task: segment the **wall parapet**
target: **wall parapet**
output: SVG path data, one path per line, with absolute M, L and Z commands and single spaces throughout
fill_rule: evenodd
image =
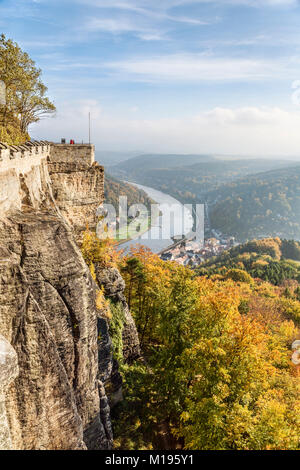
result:
M 43 158 L 49 157 L 50 163 L 61 163 L 74 164 L 74 163 L 86 166 L 92 166 L 95 162 L 95 148 L 93 144 L 58 144 L 45 141 L 37 141 L 33 142 L 29 141 L 21 145 L 9 145 L 0 141 L 0 171 L 18 167 L 19 162 L 23 164 L 25 160 L 28 162 L 32 161 L 33 166 L 39 164 L 40 159 Z
M 95 161 L 95 146 L 92 144 L 65 144 L 51 143 L 50 160 L 51 163 L 79 163 L 84 164 L 87 166 L 91 166 Z
M 50 151 L 51 144 L 46 141 L 42 141 L 38 142 L 28 142 L 21 145 L 10 145 L 0 142 L 0 171 L 6 170 L 12 168 L 17 167 L 20 161 L 21 165 L 25 161 L 27 162 L 32 161 L 33 165 L 39 164 L 41 158 L 45 158 L 49 155 Z

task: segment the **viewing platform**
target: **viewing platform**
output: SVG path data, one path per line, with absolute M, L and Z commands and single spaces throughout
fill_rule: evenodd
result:
M 28 171 L 28 168 L 31 164 L 35 166 L 40 163 L 42 159 L 49 159 L 49 163 L 80 163 L 91 167 L 95 161 L 95 146 L 92 144 L 70 144 L 54 143 L 46 141 L 30 141 L 20 145 L 10 145 L 0 142 L 0 171 L 5 171 L 17 167 L 22 172 Z
M 83 143 L 79 144 L 75 143 L 74 144 L 58 143 L 51 143 L 51 152 L 50 159 L 51 163 L 59 163 L 63 162 L 68 163 L 75 163 L 80 162 L 90 166 L 95 162 L 95 146 L 92 144 L 87 144 Z

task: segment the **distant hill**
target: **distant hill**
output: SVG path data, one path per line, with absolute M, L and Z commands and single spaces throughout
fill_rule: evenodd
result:
M 281 240 L 278 238 L 269 239 L 255 240 L 242 245 L 237 246 L 226 252 L 203 263 L 197 269 L 197 273 L 201 275 L 213 276 L 217 275 L 237 281 L 245 278 L 242 272 L 246 272 L 253 278 L 259 278 L 279 286 L 289 279 L 300 281 L 300 243 L 290 240 Z
M 214 161 L 214 157 L 209 155 L 169 154 L 143 154 L 129 159 L 122 162 L 110 170 L 116 175 L 120 174 L 129 176 L 133 179 L 143 177 L 147 171 L 155 169 L 167 169 L 175 167 L 182 167 L 195 164 L 196 163 Z
M 224 233 L 236 236 L 240 241 L 271 236 L 300 240 L 300 166 L 285 168 L 257 174 L 223 185 L 217 189 L 208 193 L 207 198 L 211 205 L 210 218 L 212 227 L 218 229 Z
M 143 204 L 149 209 L 154 201 L 148 197 L 145 192 L 127 183 L 121 181 L 111 176 L 106 173 L 105 176 L 104 193 L 105 203 L 112 204 L 118 211 L 119 201 L 119 196 L 126 196 L 128 201 L 128 206 L 138 203 Z
M 126 151 L 122 152 L 110 151 L 104 151 L 96 150 L 95 153 L 95 159 L 102 165 L 106 167 L 109 167 L 117 164 L 124 161 L 132 158 L 136 156 L 140 155 L 141 152 L 137 151 L 131 151 L 133 152 Z
M 223 184 L 234 181 L 243 176 L 280 168 L 289 164 L 287 161 L 274 161 L 266 159 L 262 160 L 255 159 L 243 160 L 221 160 L 208 155 L 144 155 L 127 160 L 112 168 L 110 170 L 114 175 L 152 187 L 167 193 L 185 203 L 198 202 L 202 202 L 205 197 L 206 193 L 217 188 Z
M 138 156 L 122 162 L 118 165 L 110 169 L 114 174 L 126 180 L 132 181 L 149 186 L 171 195 L 183 203 L 209 203 L 210 222 L 211 228 L 219 229 L 222 233 L 235 236 L 241 242 L 256 238 L 271 237 L 278 236 L 283 238 L 300 240 L 300 166 L 287 160 L 254 159 L 224 160 L 208 155 L 154 155 L 150 154 Z

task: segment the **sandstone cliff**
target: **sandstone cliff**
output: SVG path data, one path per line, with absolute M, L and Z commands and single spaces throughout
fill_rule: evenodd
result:
M 120 305 L 123 311 L 125 320 L 124 323 L 124 327 L 122 332 L 123 354 L 124 361 L 130 363 L 139 358 L 141 354 L 137 330 L 124 296 L 125 283 L 119 272 L 116 268 L 108 269 L 104 269 L 96 265 L 95 270 L 97 283 L 99 287 L 103 287 L 106 297 L 110 299 L 114 302 Z
M 5 446 L 17 449 L 106 449 L 112 446 L 109 399 L 106 389 L 113 388 L 113 400 L 121 396 L 121 381 L 116 362 L 113 357 L 107 321 L 103 313 L 96 309 L 95 297 L 97 286 L 93 280 L 76 243 L 74 233 L 78 235 L 87 221 L 90 225 L 95 218 L 96 207 L 103 201 L 103 168 L 88 161 L 88 153 L 84 154 L 82 160 L 76 153 L 74 161 L 59 161 L 59 152 L 51 156 L 51 146 L 44 144 L 0 150 L 0 333 L 10 344 L 16 353 L 19 370 L 18 377 L 7 387 L 1 387 L 2 376 L 0 366 L 0 427 L 7 437 Z M 116 270 L 104 272 L 97 270 L 98 283 L 103 285 L 108 296 L 117 296 L 117 301 L 122 303 L 126 316 L 124 331 L 124 360 L 132 360 L 139 355 L 138 339 L 133 321 L 124 301 L 122 280 Z M 1 409 L 1 393 L 5 403 Z M 112 281 L 114 290 L 109 287 Z
M 96 212 L 99 205 L 103 202 L 104 196 L 104 169 L 94 160 L 95 153 L 93 145 L 81 144 L 77 145 L 57 144 L 51 147 L 47 165 L 51 180 L 53 194 L 62 214 L 74 229 L 76 237 L 80 239 L 80 234 L 88 225 L 90 229 L 95 229 L 97 222 Z

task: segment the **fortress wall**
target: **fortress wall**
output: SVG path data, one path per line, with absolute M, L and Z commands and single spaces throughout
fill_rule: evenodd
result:
M 38 143 L 28 143 L 23 145 L 17 146 L 9 146 L 5 144 L 0 143 L 0 173 L 9 170 L 14 169 L 18 174 L 22 173 L 26 173 L 31 170 L 32 166 L 38 166 L 41 164 L 42 160 L 46 160 L 50 153 L 50 144 L 42 142 Z
M 96 213 L 97 208 L 104 200 L 104 168 L 95 162 L 95 152 L 94 145 L 86 144 L 57 144 L 46 142 L 29 142 L 19 146 L 9 146 L 0 142 L 0 216 L 3 216 L 9 212 L 17 210 L 26 211 L 54 206 L 50 199 L 54 197 L 55 201 L 54 205 L 60 209 L 61 213 L 77 233 L 85 229 L 87 225 L 91 228 L 95 227 L 97 222 Z
M 50 145 L 44 141 L 40 143 L 29 143 L 19 146 L 10 146 L 0 143 L 0 217 L 13 210 L 17 210 L 33 208 L 38 209 L 47 196 L 47 187 L 51 183 L 47 169 L 47 159 L 50 153 Z
M 90 144 L 51 144 L 50 161 L 53 163 L 58 163 L 62 162 L 71 163 L 83 163 L 90 166 L 94 163 L 95 159 L 95 149 L 94 145 Z

